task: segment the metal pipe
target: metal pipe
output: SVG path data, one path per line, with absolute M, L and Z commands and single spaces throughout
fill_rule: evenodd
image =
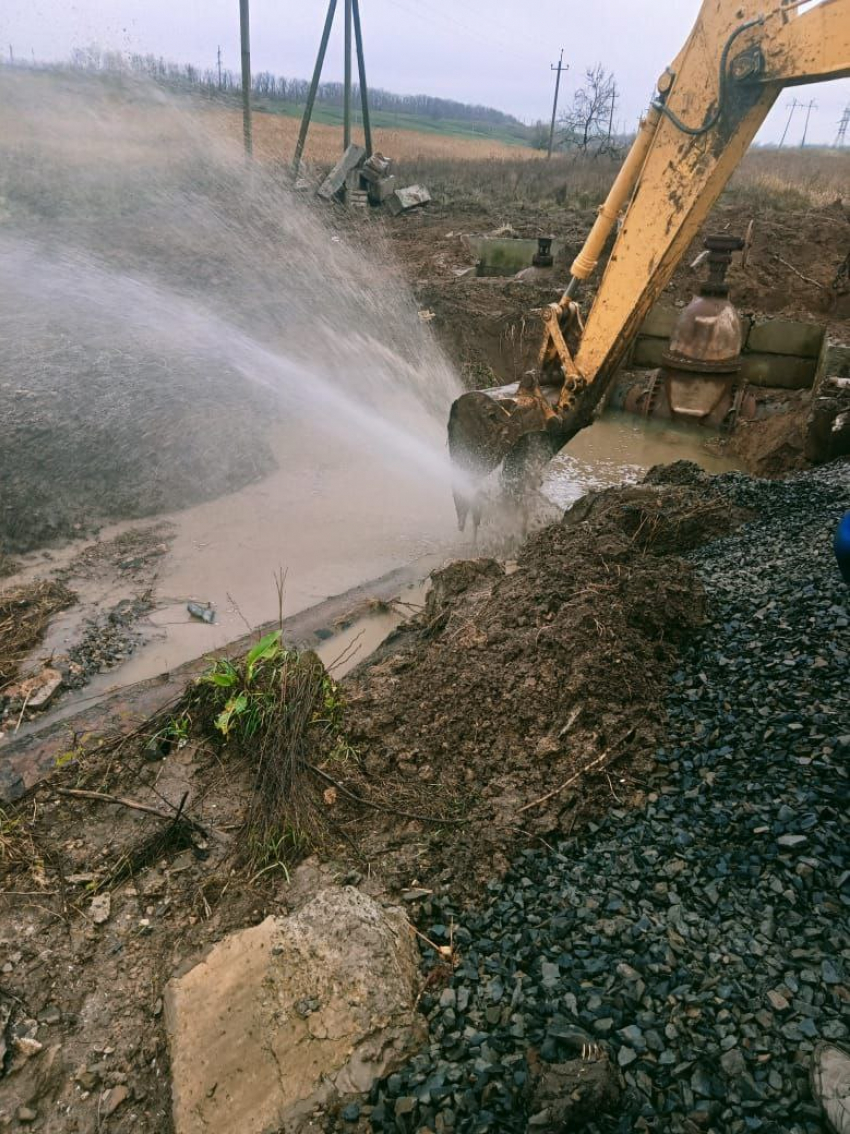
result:
M 638 182 L 661 119 L 660 109 L 654 105 L 650 108 L 630 151 L 625 160 L 604 204 L 600 208 L 598 216 L 581 252 L 574 261 L 571 270 L 572 277 L 567 292 L 568 296 L 573 294 L 578 281 L 586 280 L 596 268 L 607 240 L 616 223 L 619 216 Z
M 297 176 L 299 169 L 308 132 L 316 96 L 335 14 L 337 0 L 330 0 L 315 66 L 297 142 L 293 162 L 293 176 Z
M 368 93 L 360 16 L 359 0 L 353 0 L 353 11 L 354 29 L 358 66 L 366 153 L 366 158 L 370 157 L 373 151 L 368 100 Z
M 351 142 L 351 98 L 352 76 L 352 0 L 345 0 L 344 13 L 344 125 L 343 148 L 347 149 Z
M 250 158 L 253 153 L 252 122 L 251 117 L 251 76 L 249 0 L 240 0 L 241 71 L 243 115 L 243 140 L 246 157 Z

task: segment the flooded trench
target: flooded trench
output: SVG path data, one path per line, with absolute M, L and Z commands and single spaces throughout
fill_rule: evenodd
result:
M 77 605 L 58 615 L 28 664 L 31 669 L 67 652 L 98 613 L 146 595 L 150 609 L 133 627 L 139 639 L 119 664 L 106 666 L 83 689 L 64 693 L 54 708 L 6 735 L 7 741 L 60 719 L 112 691 L 167 673 L 204 654 L 223 650 L 250 629 L 275 621 L 280 613 L 275 577 L 284 574 L 283 615 L 287 618 L 361 585 L 399 569 L 407 569 L 396 603 L 358 603 L 351 616 L 327 625 L 311 643 L 338 677 L 368 656 L 397 626 L 422 606 L 429 572 L 451 560 L 486 553 L 488 548 L 457 532 L 448 483 L 441 494 L 415 478 L 387 477 L 383 464 L 362 451 L 354 463 L 350 452 L 318 449 L 310 465 L 294 454 L 266 479 L 220 499 L 143 522 L 117 524 L 104 528 L 96 541 L 74 541 L 61 549 L 24 556 L 22 573 L 9 584 L 64 570 L 66 582 L 80 597 Z M 712 452 L 698 433 L 618 414 L 606 416 L 578 435 L 553 461 L 542 491 L 558 508 L 567 508 L 586 492 L 640 479 L 651 466 L 688 458 L 713 473 L 735 468 L 737 464 Z M 108 559 L 90 570 L 96 552 L 121 535 L 151 531 L 153 576 L 141 579 Z M 217 618 L 211 625 L 189 615 L 188 601 L 210 604 Z M 81 547 L 94 554 L 81 557 L 90 568 L 75 575 Z

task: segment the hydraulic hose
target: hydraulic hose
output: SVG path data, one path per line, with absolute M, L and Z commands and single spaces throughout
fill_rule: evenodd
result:
M 655 100 L 652 105 L 678 129 L 689 137 L 699 137 L 708 133 L 717 125 L 725 109 L 728 80 L 728 62 L 732 47 L 740 36 L 752 28 L 764 25 L 766 17 L 762 15 L 739 26 L 729 37 L 721 55 L 719 75 L 719 92 L 718 103 L 714 111 L 710 112 L 700 127 L 691 127 L 684 122 L 660 100 Z

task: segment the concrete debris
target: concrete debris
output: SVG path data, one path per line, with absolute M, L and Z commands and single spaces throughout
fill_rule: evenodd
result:
M 380 152 L 375 152 L 365 161 L 360 172 L 363 178 L 371 182 L 378 182 L 387 178 L 389 174 L 392 165 L 391 160 L 387 158 Z
M 408 187 L 396 189 L 386 202 L 392 215 L 398 215 L 403 212 L 429 204 L 432 198 L 427 188 L 419 185 L 413 185 Z
M 59 671 L 51 667 L 45 667 L 41 672 L 9 688 L 5 693 L 5 697 L 12 706 L 21 705 L 29 709 L 37 709 L 45 707 L 63 683 L 63 676 Z
M 396 190 L 397 181 L 395 176 L 389 176 L 377 180 L 368 182 L 368 191 L 369 199 L 373 204 L 378 205 L 385 203 L 393 194 Z
M 294 1133 L 308 1128 L 314 1109 L 338 1098 L 368 1091 L 376 1079 L 396 1069 L 420 1038 L 421 1023 L 414 1007 L 418 985 L 418 955 L 406 917 L 398 910 L 385 910 L 354 888 L 328 888 L 288 918 L 271 917 L 218 943 L 196 967 L 169 982 L 164 999 L 173 1077 L 173 1117 L 176 1134 L 260 1134 L 271 1129 Z
M 359 167 L 365 158 L 366 152 L 364 148 L 353 143 L 348 146 L 341 158 L 330 172 L 317 191 L 318 196 L 325 200 L 330 201 L 342 190 L 345 185 L 348 174 Z

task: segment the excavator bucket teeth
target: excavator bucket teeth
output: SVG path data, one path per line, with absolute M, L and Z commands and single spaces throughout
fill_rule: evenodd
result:
M 464 394 L 452 404 L 448 426 L 448 440 L 451 459 L 458 471 L 453 490 L 459 525 L 462 531 L 470 514 L 476 528 L 480 519 L 481 507 L 479 488 L 482 481 L 503 464 L 516 449 L 523 452 L 522 439 L 531 434 L 546 434 L 552 407 L 558 403 L 559 387 L 542 387 L 542 397 L 525 394 L 518 383 L 508 386 Z

